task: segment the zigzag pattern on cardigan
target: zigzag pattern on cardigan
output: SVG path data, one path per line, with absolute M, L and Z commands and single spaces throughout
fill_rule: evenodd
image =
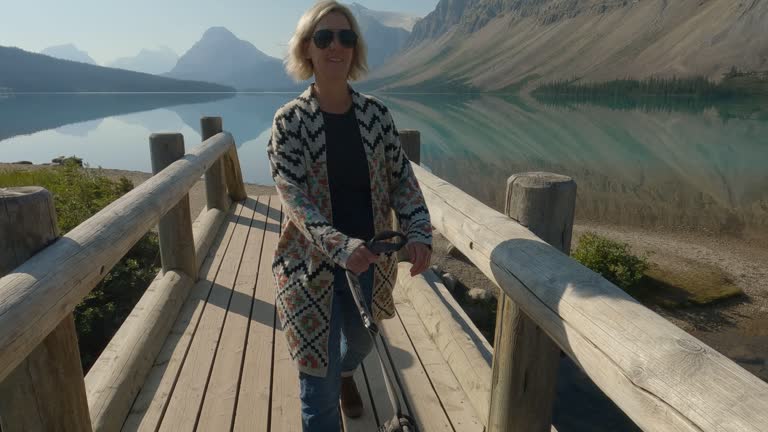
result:
M 336 264 L 343 266 L 351 253 L 363 240 L 350 238 L 333 228 L 326 160 L 326 146 L 322 113 L 310 87 L 302 95 L 280 108 L 275 116 L 267 151 L 273 178 L 282 201 L 284 215 L 281 233 L 271 268 L 277 284 L 276 304 L 291 356 L 296 361 L 300 371 L 315 376 L 325 376 L 328 364 L 328 338 L 333 291 L 333 270 Z M 431 227 L 428 210 L 410 164 L 401 147 L 397 130 L 388 110 L 380 101 L 350 89 L 355 113 L 368 163 L 375 232 L 392 228 L 392 208 L 410 241 L 431 244 Z M 392 291 L 396 279 L 397 263 L 395 254 L 384 254 L 375 265 L 373 297 L 371 311 L 376 321 L 393 317 L 395 313 Z

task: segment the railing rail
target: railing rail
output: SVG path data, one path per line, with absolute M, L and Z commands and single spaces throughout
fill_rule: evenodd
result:
M 642 305 L 622 290 L 546 243 L 514 220 L 492 209 L 419 166 L 413 166 L 428 204 L 434 227 L 465 255 L 510 298 L 644 431 L 768 431 L 768 385 L 735 363 Z M 506 363 L 508 368 L 523 367 L 513 358 L 494 359 Z
M 210 117 L 202 120 L 204 141 L 185 155 L 181 139 L 181 154 L 163 163 L 164 169 L 40 251 L 0 279 L 0 384 L 4 381 L 60 324 L 138 240 L 168 215 L 171 210 L 185 203 L 189 190 L 206 173 L 207 192 L 217 194 L 208 201 L 217 207 L 204 210 L 195 223 L 193 236 L 187 220 L 185 230 L 169 234 L 169 230 L 178 229 L 172 224 L 160 228 L 160 237 L 171 240 L 160 244 L 164 258 L 169 257 L 174 264 L 160 273 L 132 315 L 147 315 L 137 319 L 128 319 L 117 335 L 126 341 L 113 340 L 91 369 L 86 380 L 93 427 L 98 430 L 102 420 L 112 422 L 105 429 L 112 429 L 116 421 L 112 414 L 123 411 L 136 389 L 137 376 L 145 373 L 154 357 L 145 346 L 165 337 L 162 330 L 169 328 L 167 311 L 179 306 L 185 291 L 197 279 L 197 272 L 218 227 L 227 215 L 229 200 L 240 201 L 246 197 L 234 140 L 230 134 L 221 131 L 221 121 L 210 123 Z M 181 261 L 173 255 L 182 247 L 187 248 L 193 245 L 194 252 L 180 255 Z M 170 138 L 182 138 L 176 134 L 152 136 L 160 141 Z M 188 210 L 172 217 L 190 219 Z M 136 331 L 141 325 L 151 327 Z M 121 390 L 127 390 L 121 395 L 115 395 Z M 57 424 L 55 419 L 47 424 Z

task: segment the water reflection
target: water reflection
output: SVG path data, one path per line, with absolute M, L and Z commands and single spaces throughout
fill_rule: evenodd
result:
M 383 98 L 394 111 L 398 127 L 418 129 L 422 132 L 422 161 L 437 174 L 489 205 L 499 209 L 503 207 L 505 180 L 511 173 L 534 170 L 551 171 L 573 176 L 578 184 L 577 219 L 633 226 L 688 228 L 738 236 L 744 235 L 768 240 L 768 133 L 768 122 L 756 116 L 722 116 L 718 108 L 709 108 L 698 114 L 686 111 L 622 110 L 597 106 L 543 105 L 536 101 L 488 96 L 469 97 L 421 96 L 417 97 L 398 95 Z M 741 112 L 762 112 L 747 106 Z
M 573 176 L 578 184 L 577 220 L 632 226 L 681 228 L 762 239 L 768 244 L 768 119 L 765 106 L 745 104 L 691 106 L 645 101 L 645 105 L 548 101 L 481 95 L 389 95 L 379 95 L 393 111 L 398 127 L 422 131 L 422 161 L 436 173 L 492 207 L 502 209 L 505 179 L 514 172 L 545 170 Z M 271 184 L 265 150 L 274 111 L 296 94 L 149 94 L 137 95 L 21 95 L 0 100 L 0 161 L 27 160 L 39 163 L 63 154 L 76 154 L 95 166 L 150 171 L 148 136 L 154 132 L 182 132 L 189 149 L 199 142 L 199 119 L 203 116 L 223 116 L 225 129 L 233 133 L 240 151 L 245 181 Z
M 23 94 L 0 99 L 0 141 L 19 135 L 26 135 L 67 125 L 102 119 L 106 117 L 151 110 L 157 108 L 185 104 L 191 104 L 214 101 L 231 98 L 231 94 L 147 94 Z

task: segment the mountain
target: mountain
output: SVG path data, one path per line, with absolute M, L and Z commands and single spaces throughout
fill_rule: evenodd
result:
M 190 79 L 214 82 L 234 87 L 240 90 L 295 90 L 302 86 L 296 84 L 289 78 L 284 69 L 283 62 L 262 52 L 249 42 L 239 39 L 227 29 L 222 27 L 212 27 L 205 32 L 200 40 L 191 47 L 178 61 L 176 65 L 166 76 L 183 79 Z
M 768 1 L 694 0 L 441 0 L 434 11 L 415 24 L 404 51 L 370 76 L 369 84 L 379 89 L 479 90 L 484 91 L 508 90 L 543 82 L 578 77 L 588 81 L 602 81 L 626 77 L 645 78 L 652 76 L 704 76 L 717 80 L 734 65 L 741 70 L 768 70 L 768 33 L 764 30 L 768 17 Z
M 66 44 L 62 45 L 59 45 L 46 48 L 41 51 L 42 54 L 60 59 L 73 61 L 95 65 L 97 63 L 84 51 L 80 50 L 72 44 Z
M 395 54 L 400 51 L 410 35 L 410 29 L 418 19 L 407 15 L 387 12 L 374 11 L 356 3 L 349 6 L 358 21 L 368 48 L 368 64 L 371 70 L 380 66 Z
M 226 92 L 235 90 L 230 87 L 202 82 L 184 81 L 135 72 L 109 68 L 53 58 L 45 55 L 28 52 L 20 49 L 0 46 L 0 82 L 0 89 L 13 93 L 28 92 Z
M 108 64 L 109 67 L 117 68 L 158 75 L 169 72 L 176 64 L 179 57 L 174 51 L 167 47 L 162 47 L 157 49 L 142 49 L 136 56 L 119 58 Z
M 384 26 L 392 28 L 400 28 L 410 33 L 415 24 L 422 18 L 401 13 L 385 11 L 377 11 L 369 9 L 357 3 L 352 3 L 349 7 L 357 18 L 364 15 L 369 17 L 375 20 Z

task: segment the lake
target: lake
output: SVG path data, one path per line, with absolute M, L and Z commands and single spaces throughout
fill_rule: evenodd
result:
M 632 227 L 681 229 L 756 240 L 768 246 L 768 109 L 758 104 L 719 104 L 655 101 L 587 104 L 564 101 L 482 95 L 385 95 L 379 95 L 392 111 L 399 129 L 419 129 L 422 139 L 422 165 L 495 209 L 502 209 L 506 179 L 513 173 L 544 170 L 572 176 L 578 184 L 577 220 Z M 223 116 L 224 128 L 234 134 L 246 182 L 272 185 L 265 150 L 275 109 L 295 96 L 287 94 L 34 94 L 0 98 L 0 162 L 27 160 L 41 164 L 61 155 L 76 155 L 92 166 L 151 172 L 148 138 L 154 132 L 182 132 L 188 149 L 200 142 L 199 121 L 201 116 Z M 561 431 L 636 430 L 629 420 L 597 391 L 568 359 L 562 361 L 554 422 Z
M 422 163 L 434 173 L 494 208 L 502 209 L 506 177 L 517 172 L 541 170 L 570 175 L 578 182 L 577 220 L 649 228 L 662 227 L 764 240 L 768 243 L 768 108 L 755 104 L 582 104 L 482 95 L 378 95 L 390 107 L 399 129 L 419 129 L 422 139 Z M 246 182 L 272 185 L 265 149 L 274 112 L 294 94 L 30 94 L 0 98 L 0 162 L 26 160 L 41 164 L 61 155 L 77 155 L 93 166 L 151 172 L 147 137 L 154 132 L 182 132 L 188 149 L 200 142 L 199 118 L 206 115 L 223 116 L 225 129 L 234 134 Z

